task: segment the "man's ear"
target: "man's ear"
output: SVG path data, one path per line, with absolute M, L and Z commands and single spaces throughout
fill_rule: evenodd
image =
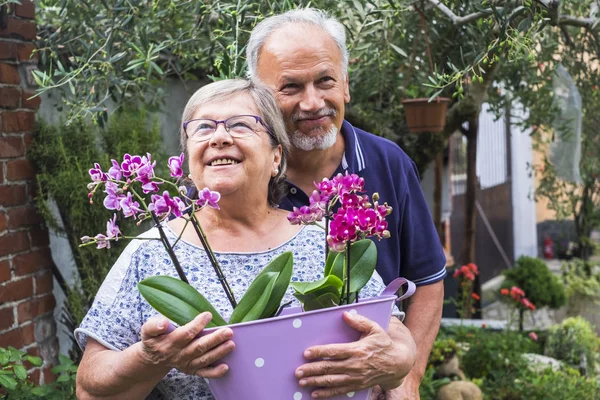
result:
M 349 81 L 348 74 L 347 72 L 344 81 L 344 101 L 345 103 L 349 103 L 351 98 L 349 90 Z

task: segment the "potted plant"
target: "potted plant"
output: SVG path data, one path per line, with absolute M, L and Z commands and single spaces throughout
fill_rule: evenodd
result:
M 411 296 L 415 289 L 414 283 L 401 278 L 396 279 L 377 298 L 359 299 L 359 291 L 370 279 L 376 265 L 376 247 L 368 237 L 382 239 L 389 236 L 385 219 L 392 209 L 385 204 L 379 204 L 377 193 L 370 198 L 362 193 L 364 180 L 355 175 L 340 175 L 317 184 L 309 206 L 293 210 L 288 217 L 292 224 L 319 224 L 323 220 L 330 251 L 326 251 L 324 278 L 315 282 L 293 282 L 294 296 L 303 304 L 299 307 L 284 308 L 280 304 L 290 282 L 293 266 L 292 253 L 284 253 L 272 260 L 255 278 L 239 302 L 234 297 L 195 214 L 201 207 L 217 208 L 220 195 L 205 188 L 199 192 L 198 200 L 188 198 L 184 187 L 154 175 L 154 165 L 149 154 L 143 157 L 126 154 L 121 163 L 112 159 L 112 167 L 105 173 L 97 163 L 91 170 L 90 199 L 103 188 L 106 194 L 103 203 L 106 208 L 121 212 L 123 216 L 143 221 L 149 219 L 154 220 L 162 241 L 181 279 L 164 276 L 152 276 L 139 282 L 138 289 L 151 306 L 178 325 L 186 324 L 201 312 L 208 311 L 214 316 L 202 335 L 227 324 L 234 332 L 237 349 L 222 360 L 231 367 L 226 376 L 208 382 L 215 398 L 221 400 L 245 398 L 268 399 L 295 398 L 311 398 L 310 390 L 299 386 L 293 371 L 304 362 L 302 355 L 305 349 L 313 345 L 357 341 L 361 334 L 346 325 L 341 317 L 343 311 L 361 314 L 387 329 L 395 301 Z M 162 229 L 162 221 L 172 215 L 183 218 L 193 226 L 234 311 L 227 322 L 196 289 L 189 285 L 173 249 Z M 110 242 L 125 238 L 116 226 L 117 213 L 107 222 L 107 233 L 82 238 L 83 245 L 96 244 L 98 248 L 110 248 Z M 179 180 L 182 176 L 183 155 L 169 158 L 170 175 Z M 179 195 L 173 196 L 166 190 L 159 196 L 159 185 L 173 188 Z M 366 400 L 369 394 L 368 389 L 353 394 L 354 398 Z M 398 299 L 396 293 L 403 284 L 409 285 L 407 291 Z M 151 201 L 144 199 L 150 194 Z

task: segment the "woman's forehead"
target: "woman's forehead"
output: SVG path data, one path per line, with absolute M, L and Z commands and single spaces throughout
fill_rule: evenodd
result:
M 260 115 L 258 108 L 249 93 L 238 93 L 236 94 L 213 100 L 197 107 L 193 115 L 193 119 L 204 118 L 208 118 L 218 120 L 223 120 L 232 116 L 245 114 Z

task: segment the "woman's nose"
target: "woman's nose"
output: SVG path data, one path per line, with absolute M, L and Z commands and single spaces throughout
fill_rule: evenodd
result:
M 233 138 L 226 129 L 224 123 L 218 124 L 209 141 L 209 145 L 213 147 L 221 147 L 225 145 L 229 145 L 233 143 Z

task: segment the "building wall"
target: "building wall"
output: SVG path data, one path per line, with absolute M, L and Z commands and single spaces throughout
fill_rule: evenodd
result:
M 29 370 L 31 379 L 35 382 L 44 383 L 53 379 L 49 366 L 57 360 L 56 327 L 53 316 L 55 302 L 52 292 L 53 285 L 52 264 L 48 242 L 48 233 L 43 227 L 41 217 L 37 214 L 33 201 L 36 194 L 35 171 L 27 156 L 27 149 L 31 146 L 35 124 L 35 113 L 40 103 L 39 98 L 29 99 L 35 90 L 31 72 L 37 61 L 37 56 L 31 52 L 35 49 L 33 42 L 36 36 L 35 9 L 32 0 L 21 0 L 21 5 L 3 6 L 0 10 L 0 59 L 0 347 L 13 346 L 45 359 L 43 367 Z

